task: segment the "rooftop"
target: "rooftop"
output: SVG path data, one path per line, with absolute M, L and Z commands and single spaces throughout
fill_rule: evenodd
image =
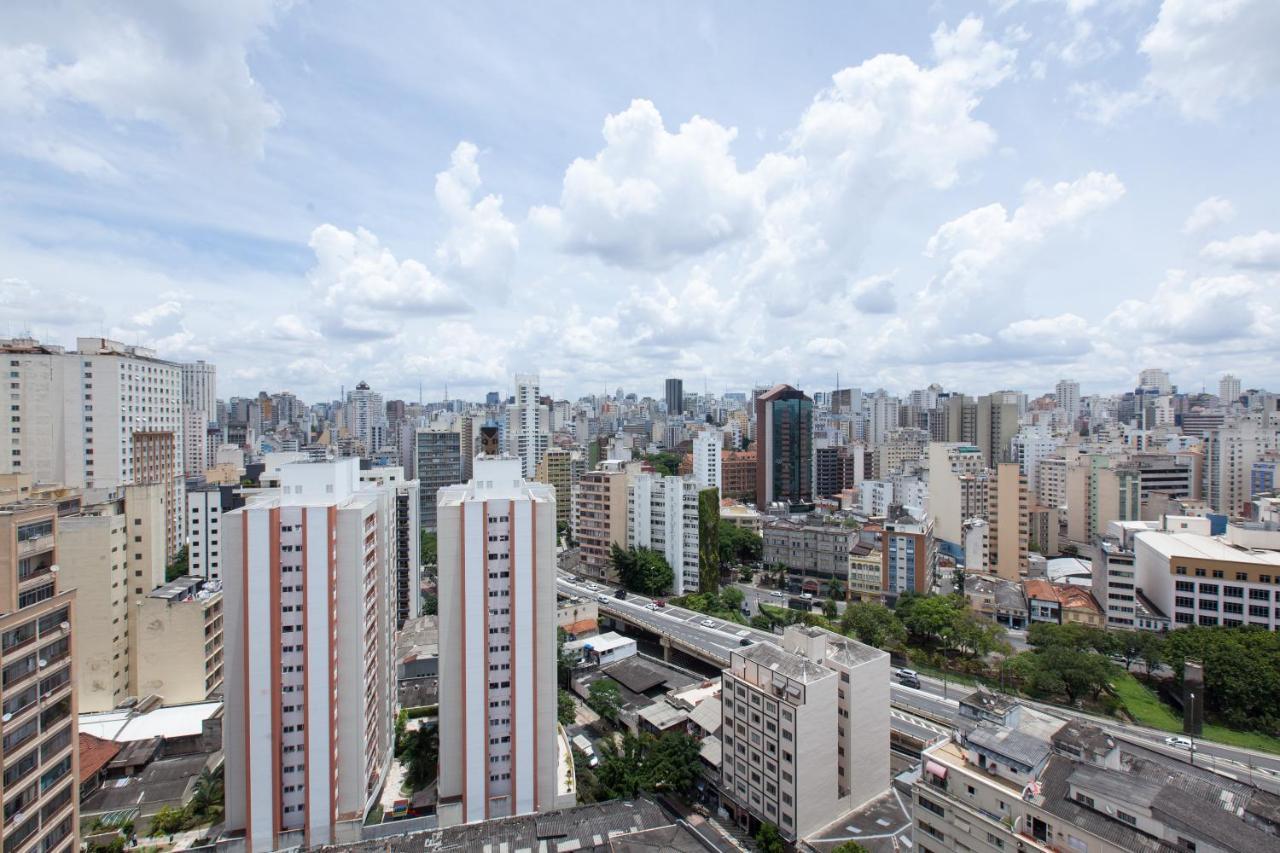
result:
M 1230 544 L 1223 537 L 1184 533 L 1172 533 L 1161 531 L 1146 531 L 1137 534 L 1136 541 L 1152 548 L 1165 557 L 1187 557 L 1223 561 L 1261 564 L 1280 568 L 1280 551 L 1250 549 Z
M 731 655 L 749 660 L 767 669 L 791 679 L 805 683 L 812 683 L 835 675 L 834 671 L 799 654 L 787 651 L 772 643 L 757 643 L 751 646 L 734 651 Z
M 212 716 L 222 708 L 221 700 L 165 707 L 143 712 L 125 709 L 81 715 L 79 719 L 79 731 L 101 738 L 121 742 L 148 739 L 154 737 L 172 738 L 193 736 L 201 733 L 204 721 Z

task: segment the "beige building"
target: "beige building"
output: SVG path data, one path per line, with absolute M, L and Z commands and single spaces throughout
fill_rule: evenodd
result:
M 1088 454 L 1069 460 L 1067 470 L 1067 537 L 1070 542 L 1079 545 L 1087 545 L 1104 532 L 1110 522 L 1141 519 L 1140 480 L 1136 469 L 1118 466 L 1117 460 L 1105 454 Z
M 962 542 L 962 525 L 972 514 L 965 514 L 972 510 L 975 477 L 983 471 L 985 466 L 981 450 L 975 444 L 931 442 L 928 447 L 929 490 L 926 510 L 934 522 L 935 535 L 938 539 L 958 545 Z
M 861 541 L 854 541 L 849 553 L 849 570 L 846 588 L 846 600 L 855 601 L 881 601 L 883 597 L 882 581 L 883 559 L 881 552 Z
M 788 842 L 801 839 L 885 792 L 889 776 L 889 659 L 886 653 L 817 628 L 788 627 L 779 645 L 761 642 L 733 652 L 722 676 L 722 789 L 727 807 L 741 826 L 751 829 L 765 822 L 775 824 Z
M 1017 463 L 1000 463 L 988 490 L 988 569 L 1006 580 L 1017 580 L 1027 572 L 1030 534 L 1029 498 L 1025 476 L 1021 474 Z
M 538 463 L 536 475 L 534 479 L 538 482 L 554 486 L 556 493 L 557 523 L 569 524 L 572 516 L 572 487 L 575 479 L 574 475 L 573 452 L 564 448 L 554 447 L 549 449 Z
M 79 781 L 77 709 L 74 671 L 74 590 L 63 587 L 59 576 L 57 540 L 58 503 L 28 501 L 0 506 L 0 668 L 3 672 L 0 699 L 3 709 L 3 747 L 0 751 L 3 775 L 0 779 L 0 795 L 5 807 L 0 839 L 4 850 L 68 853 L 79 849 Z
M 824 592 L 834 580 L 843 582 L 847 578 L 849 553 L 858 536 L 857 530 L 837 524 L 824 525 L 799 523 L 780 519 L 771 521 L 763 527 L 763 563 L 766 568 L 780 564 L 786 567 L 790 584 L 815 595 Z
M 1029 509 L 1030 531 L 1030 543 L 1029 548 L 1047 557 L 1057 556 L 1060 552 L 1059 543 L 1059 534 L 1061 513 L 1057 507 L 1050 507 L 1034 504 Z
M 160 697 L 164 705 L 176 705 L 202 701 L 222 694 L 223 676 L 223 607 L 220 581 L 206 582 L 202 577 L 184 576 L 162 586 L 137 600 L 130 649 L 130 668 L 133 678 L 132 694 L 139 697 L 155 695 Z
M 608 460 L 600 463 L 596 470 L 584 474 L 573 489 L 573 517 L 574 537 L 580 549 L 580 568 L 583 575 L 597 579 L 617 580 L 610 558 L 611 545 L 626 548 L 628 539 L 627 523 L 628 507 L 627 474 L 624 461 Z
M 720 504 L 720 518 L 730 525 L 759 534 L 762 528 L 762 516 L 760 512 L 730 498 L 723 498 Z
M 85 506 L 79 513 L 61 519 L 58 532 L 62 582 L 67 588 L 77 589 L 79 598 L 94 605 L 76 609 L 76 671 L 80 710 L 85 713 L 109 711 L 129 697 L 131 675 L 129 655 L 130 597 L 128 520 L 122 498 Z
M 1041 506 L 1060 508 L 1067 506 L 1067 460 L 1064 456 L 1056 455 L 1039 460 L 1035 499 Z

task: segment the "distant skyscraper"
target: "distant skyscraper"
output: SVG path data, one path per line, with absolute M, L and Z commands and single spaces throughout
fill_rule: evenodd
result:
M 204 413 L 207 421 L 215 420 L 217 412 L 216 367 L 201 360 L 201 361 L 180 364 L 182 400 L 183 407 Z
M 281 466 L 279 496 L 264 497 L 224 515 L 225 692 L 226 828 L 243 832 L 247 851 L 319 846 L 359 835 L 359 825 L 387 778 L 393 742 L 392 567 L 394 558 L 393 491 L 358 481 L 359 460 L 349 458 L 331 462 L 300 462 Z
M 485 405 L 495 407 L 500 404 L 500 394 L 496 391 L 488 391 L 485 400 Z
M 1019 391 L 1000 391 L 977 398 L 977 445 L 981 448 L 986 465 L 992 467 L 1009 460 L 1011 453 L 1011 440 L 1019 429 Z
M 693 473 L 699 489 L 713 488 L 722 489 L 722 466 L 721 455 L 723 443 L 723 434 L 717 429 L 708 428 L 695 434 L 693 445 Z
M 515 403 L 508 409 L 507 439 L 510 453 L 521 460 L 523 476 L 530 481 L 535 477 L 538 463 L 549 446 L 549 429 L 547 408 L 541 403 L 539 378 L 536 374 L 519 374 L 515 377 L 516 385 Z
M 1056 385 L 1055 395 L 1056 405 L 1065 411 L 1072 422 L 1080 416 L 1080 387 L 1077 381 L 1062 378 Z
M 1166 395 L 1172 393 L 1172 387 L 1167 370 L 1156 368 L 1149 368 L 1141 371 L 1138 381 L 1138 388 L 1153 391 L 1159 395 Z
M 665 382 L 665 399 L 667 412 L 669 416 L 675 416 L 683 413 L 684 409 L 683 383 L 681 379 L 677 378 L 668 378 Z
M 1224 403 L 1230 404 L 1238 401 L 1241 395 L 1241 382 L 1239 378 L 1231 374 L 1226 374 L 1221 379 L 1219 383 L 1219 390 L 1218 395 L 1220 400 Z
M 782 384 L 773 387 L 756 398 L 757 459 L 756 490 L 757 503 L 762 509 L 775 501 L 802 504 L 812 501 L 813 451 L 813 402 L 806 394 L 788 385 Z
M 370 456 L 386 442 L 387 419 L 385 406 L 381 394 L 371 390 L 369 385 L 362 381 L 357 385 L 355 390 L 348 392 L 344 410 L 347 432 L 362 445 L 366 457 Z
M 442 699 L 439 715 L 439 819 L 446 826 L 557 808 L 557 803 L 555 494 L 553 487 L 525 481 L 518 458 L 480 456 L 474 462 L 475 479 L 440 491 L 438 498 L 439 540 L 439 689 Z

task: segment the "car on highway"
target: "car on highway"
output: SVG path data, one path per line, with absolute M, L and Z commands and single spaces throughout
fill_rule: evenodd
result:
M 769 594 L 773 597 L 777 597 L 780 598 L 784 596 L 781 590 L 774 590 Z
M 597 596 L 596 600 L 600 603 L 608 603 L 609 597 L 602 594 Z
M 653 603 L 646 604 L 646 610 L 652 611 L 656 611 L 658 608 L 657 604 Z
M 713 620 L 709 619 L 704 619 L 699 622 L 703 627 L 714 628 L 716 624 Z
M 915 670 L 908 668 L 900 668 L 894 672 L 898 678 L 907 677 L 914 679 L 918 679 L 918 674 Z
M 621 600 L 625 600 L 628 594 L 626 589 L 620 588 L 614 592 L 614 597 Z
M 654 604 L 659 608 L 666 608 L 667 602 L 663 599 L 655 599 Z
M 1165 745 L 1171 747 L 1195 752 L 1195 746 L 1192 740 L 1188 737 L 1175 735 L 1164 738 Z

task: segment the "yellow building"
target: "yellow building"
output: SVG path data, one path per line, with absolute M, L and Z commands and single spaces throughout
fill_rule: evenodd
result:
M 165 706 L 204 701 L 222 693 L 223 673 L 223 599 L 220 582 L 185 575 L 162 586 L 137 601 L 130 654 L 131 671 L 133 675 L 133 694 L 139 697 L 158 695 Z

